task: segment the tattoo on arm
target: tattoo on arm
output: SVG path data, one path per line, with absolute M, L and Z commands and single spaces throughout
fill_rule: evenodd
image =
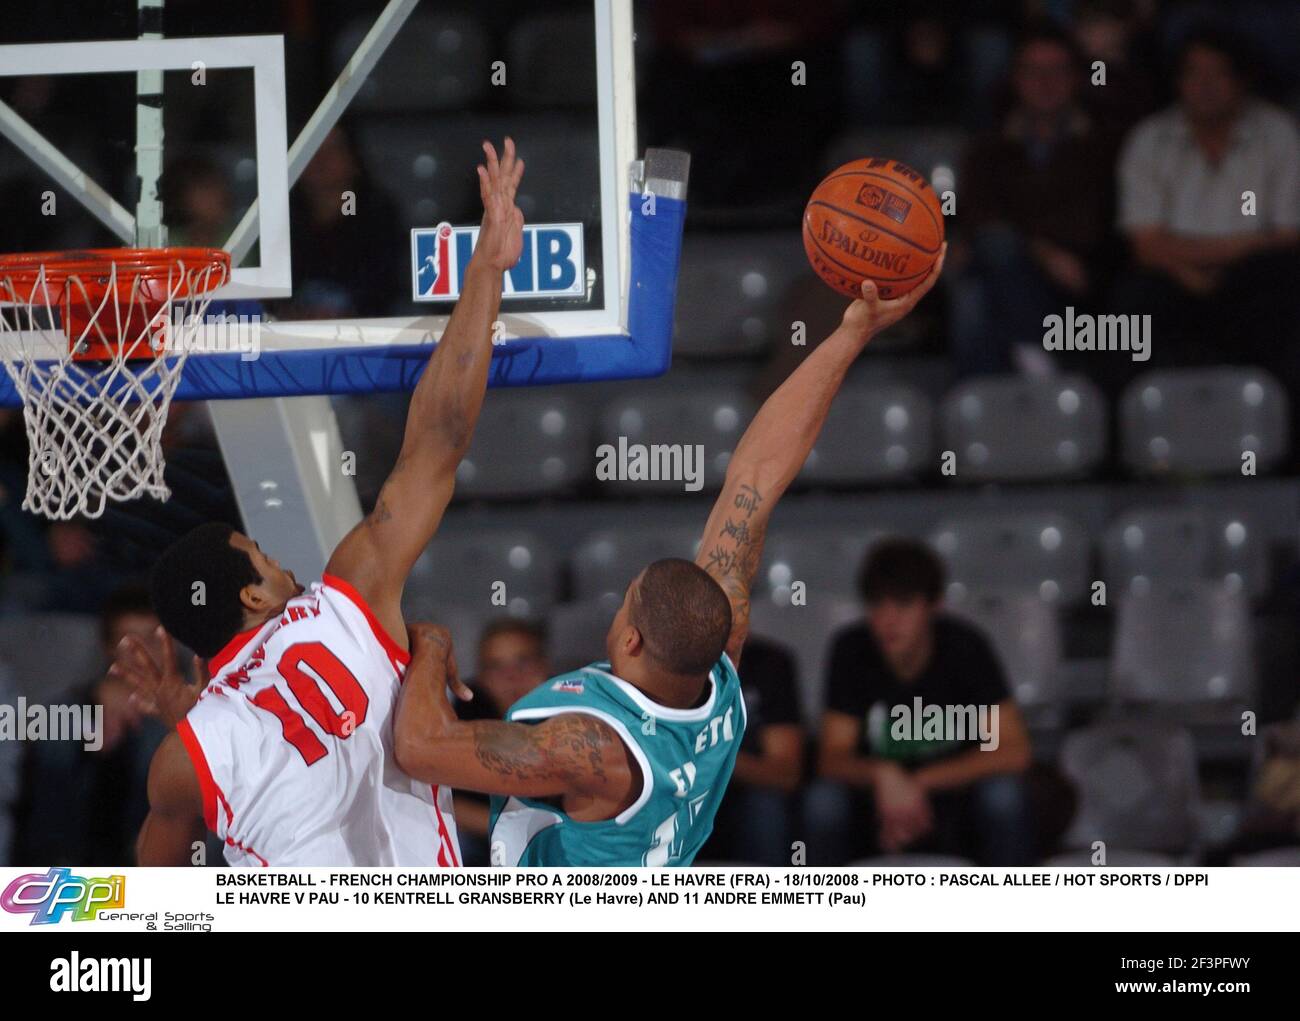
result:
M 492 773 L 524 782 L 556 782 L 558 790 L 604 784 L 607 779 L 603 757 L 610 738 L 608 728 L 598 720 L 583 714 L 563 714 L 539 725 L 487 722 L 476 725 L 474 729 L 475 754 L 481 766 Z
M 754 520 L 764 503 L 764 496 L 752 485 L 740 484 L 731 502 L 735 513 L 729 513 L 719 533 L 709 539 L 713 543 L 706 555 L 706 569 L 722 587 L 733 605 L 733 644 L 742 643 L 747 634 L 750 604 L 750 591 L 760 563 L 766 528 L 766 514 Z

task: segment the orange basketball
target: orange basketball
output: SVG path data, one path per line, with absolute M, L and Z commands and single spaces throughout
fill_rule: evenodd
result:
M 897 298 L 916 288 L 926 277 L 940 253 L 945 234 L 944 219 L 938 197 L 923 175 L 899 161 L 876 158 L 853 161 L 840 167 L 819 183 L 807 204 L 803 219 L 803 242 L 812 267 L 829 286 L 848 297 L 861 297 L 861 281 L 869 278 L 877 284 L 881 298 Z

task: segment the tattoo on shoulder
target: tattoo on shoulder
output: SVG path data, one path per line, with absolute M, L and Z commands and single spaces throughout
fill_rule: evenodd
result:
M 598 720 L 584 714 L 564 714 L 538 725 L 511 723 L 487 723 L 474 727 L 475 756 L 484 768 L 496 774 L 522 780 L 556 780 L 564 783 L 594 779 L 605 783 L 604 755 L 609 739 L 609 729 Z

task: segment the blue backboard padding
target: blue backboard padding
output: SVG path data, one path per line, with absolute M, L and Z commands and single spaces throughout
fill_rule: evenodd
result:
M 608 336 L 519 338 L 496 345 L 489 377 L 489 386 L 521 386 L 651 377 L 663 374 L 670 366 L 673 315 L 685 212 L 684 201 L 655 196 L 652 216 L 643 211 L 643 196 L 629 195 L 631 215 L 628 333 Z M 263 351 L 255 360 L 243 361 L 238 353 L 190 356 L 175 400 L 273 397 L 398 391 L 413 388 L 433 349 L 426 345 L 391 345 L 309 351 Z M 0 406 L 22 406 L 7 375 L 0 373 Z M 606 280 L 607 290 L 617 284 Z

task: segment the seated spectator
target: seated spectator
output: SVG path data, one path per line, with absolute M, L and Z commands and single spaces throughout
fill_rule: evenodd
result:
M 487 624 L 479 638 L 477 661 L 477 677 L 470 684 L 476 695 L 471 702 L 456 702 L 459 717 L 466 720 L 502 720 L 510 706 L 548 678 L 550 674 L 546 632 L 540 624 L 513 618 L 502 618 Z M 457 791 L 455 795 L 455 814 L 464 865 L 490 865 L 488 842 L 489 828 L 489 798 L 485 793 Z
M 752 635 L 745 644 L 740 668 L 747 724 L 730 785 L 715 820 L 714 833 L 700 854 L 700 860 L 727 861 L 773 866 L 790 866 L 792 851 L 792 801 L 803 775 L 805 736 L 800 717 L 795 664 L 787 649 Z
M 1026 865 L 1035 854 L 1025 773 L 1030 764 L 1030 745 L 1026 729 L 989 641 L 973 627 L 940 612 L 943 571 L 937 556 L 923 544 L 909 539 L 889 539 L 873 547 L 865 561 L 859 586 L 869 612 L 866 624 L 852 625 L 834 637 L 820 740 L 819 772 L 824 781 L 809 791 L 806 805 L 810 864 L 840 864 L 871 853 L 924 852 L 957 855 L 987 865 Z M 903 714 L 914 714 L 919 703 L 923 708 L 975 707 L 992 724 L 982 736 L 950 728 L 915 730 Z
M 123 680 L 103 675 L 72 688 L 56 701 L 60 705 L 102 706 L 101 746 L 90 751 L 77 741 L 35 741 L 27 745 L 23 787 L 17 818 L 16 863 L 47 865 L 127 866 L 135 863 L 135 841 L 148 809 L 146 783 L 153 754 L 165 733 L 163 725 L 146 718 L 130 698 L 130 686 Z M 150 646 L 160 657 L 159 624 L 145 589 L 133 586 L 119 589 L 106 600 L 101 612 L 101 647 L 106 663 L 124 637 L 131 634 Z
M 341 126 L 334 127 L 306 167 L 291 197 L 293 297 L 279 315 L 287 320 L 386 315 L 409 295 L 409 273 L 402 260 L 404 234 L 393 200 L 371 179 L 353 142 Z
M 1137 125 L 1126 141 L 1119 166 L 1119 224 L 1132 247 L 1134 266 L 1121 280 L 1113 312 L 1153 315 L 1152 364 L 1212 363 L 1263 363 L 1293 385 L 1300 379 L 1295 370 L 1300 294 L 1294 283 L 1300 276 L 1300 140 L 1293 119 L 1284 111 L 1251 95 L 1250 61 L 1233 35 L 1204 29 L 1187 37 L 1177 64 L 1177 104 Z
M 1080 102 L 1083 73 L 1080 55 L 1068 34 L 1048 24 L 1030 30 L 1018 44 L 1013 65 L 1014 105 L 998 129 L 973 139 L 963 161 L 957 216 L 965 233 L 958 246 L 960 260 L 968 265 L 956 284 L 955 356 L 959 374 L 1010 371 L 1019 351 L 1045 365 L 1042 343 L 1044 316 L 1088 300 L 1096 285 L 1110 214 L 1112 145 L 1094 127 Z

